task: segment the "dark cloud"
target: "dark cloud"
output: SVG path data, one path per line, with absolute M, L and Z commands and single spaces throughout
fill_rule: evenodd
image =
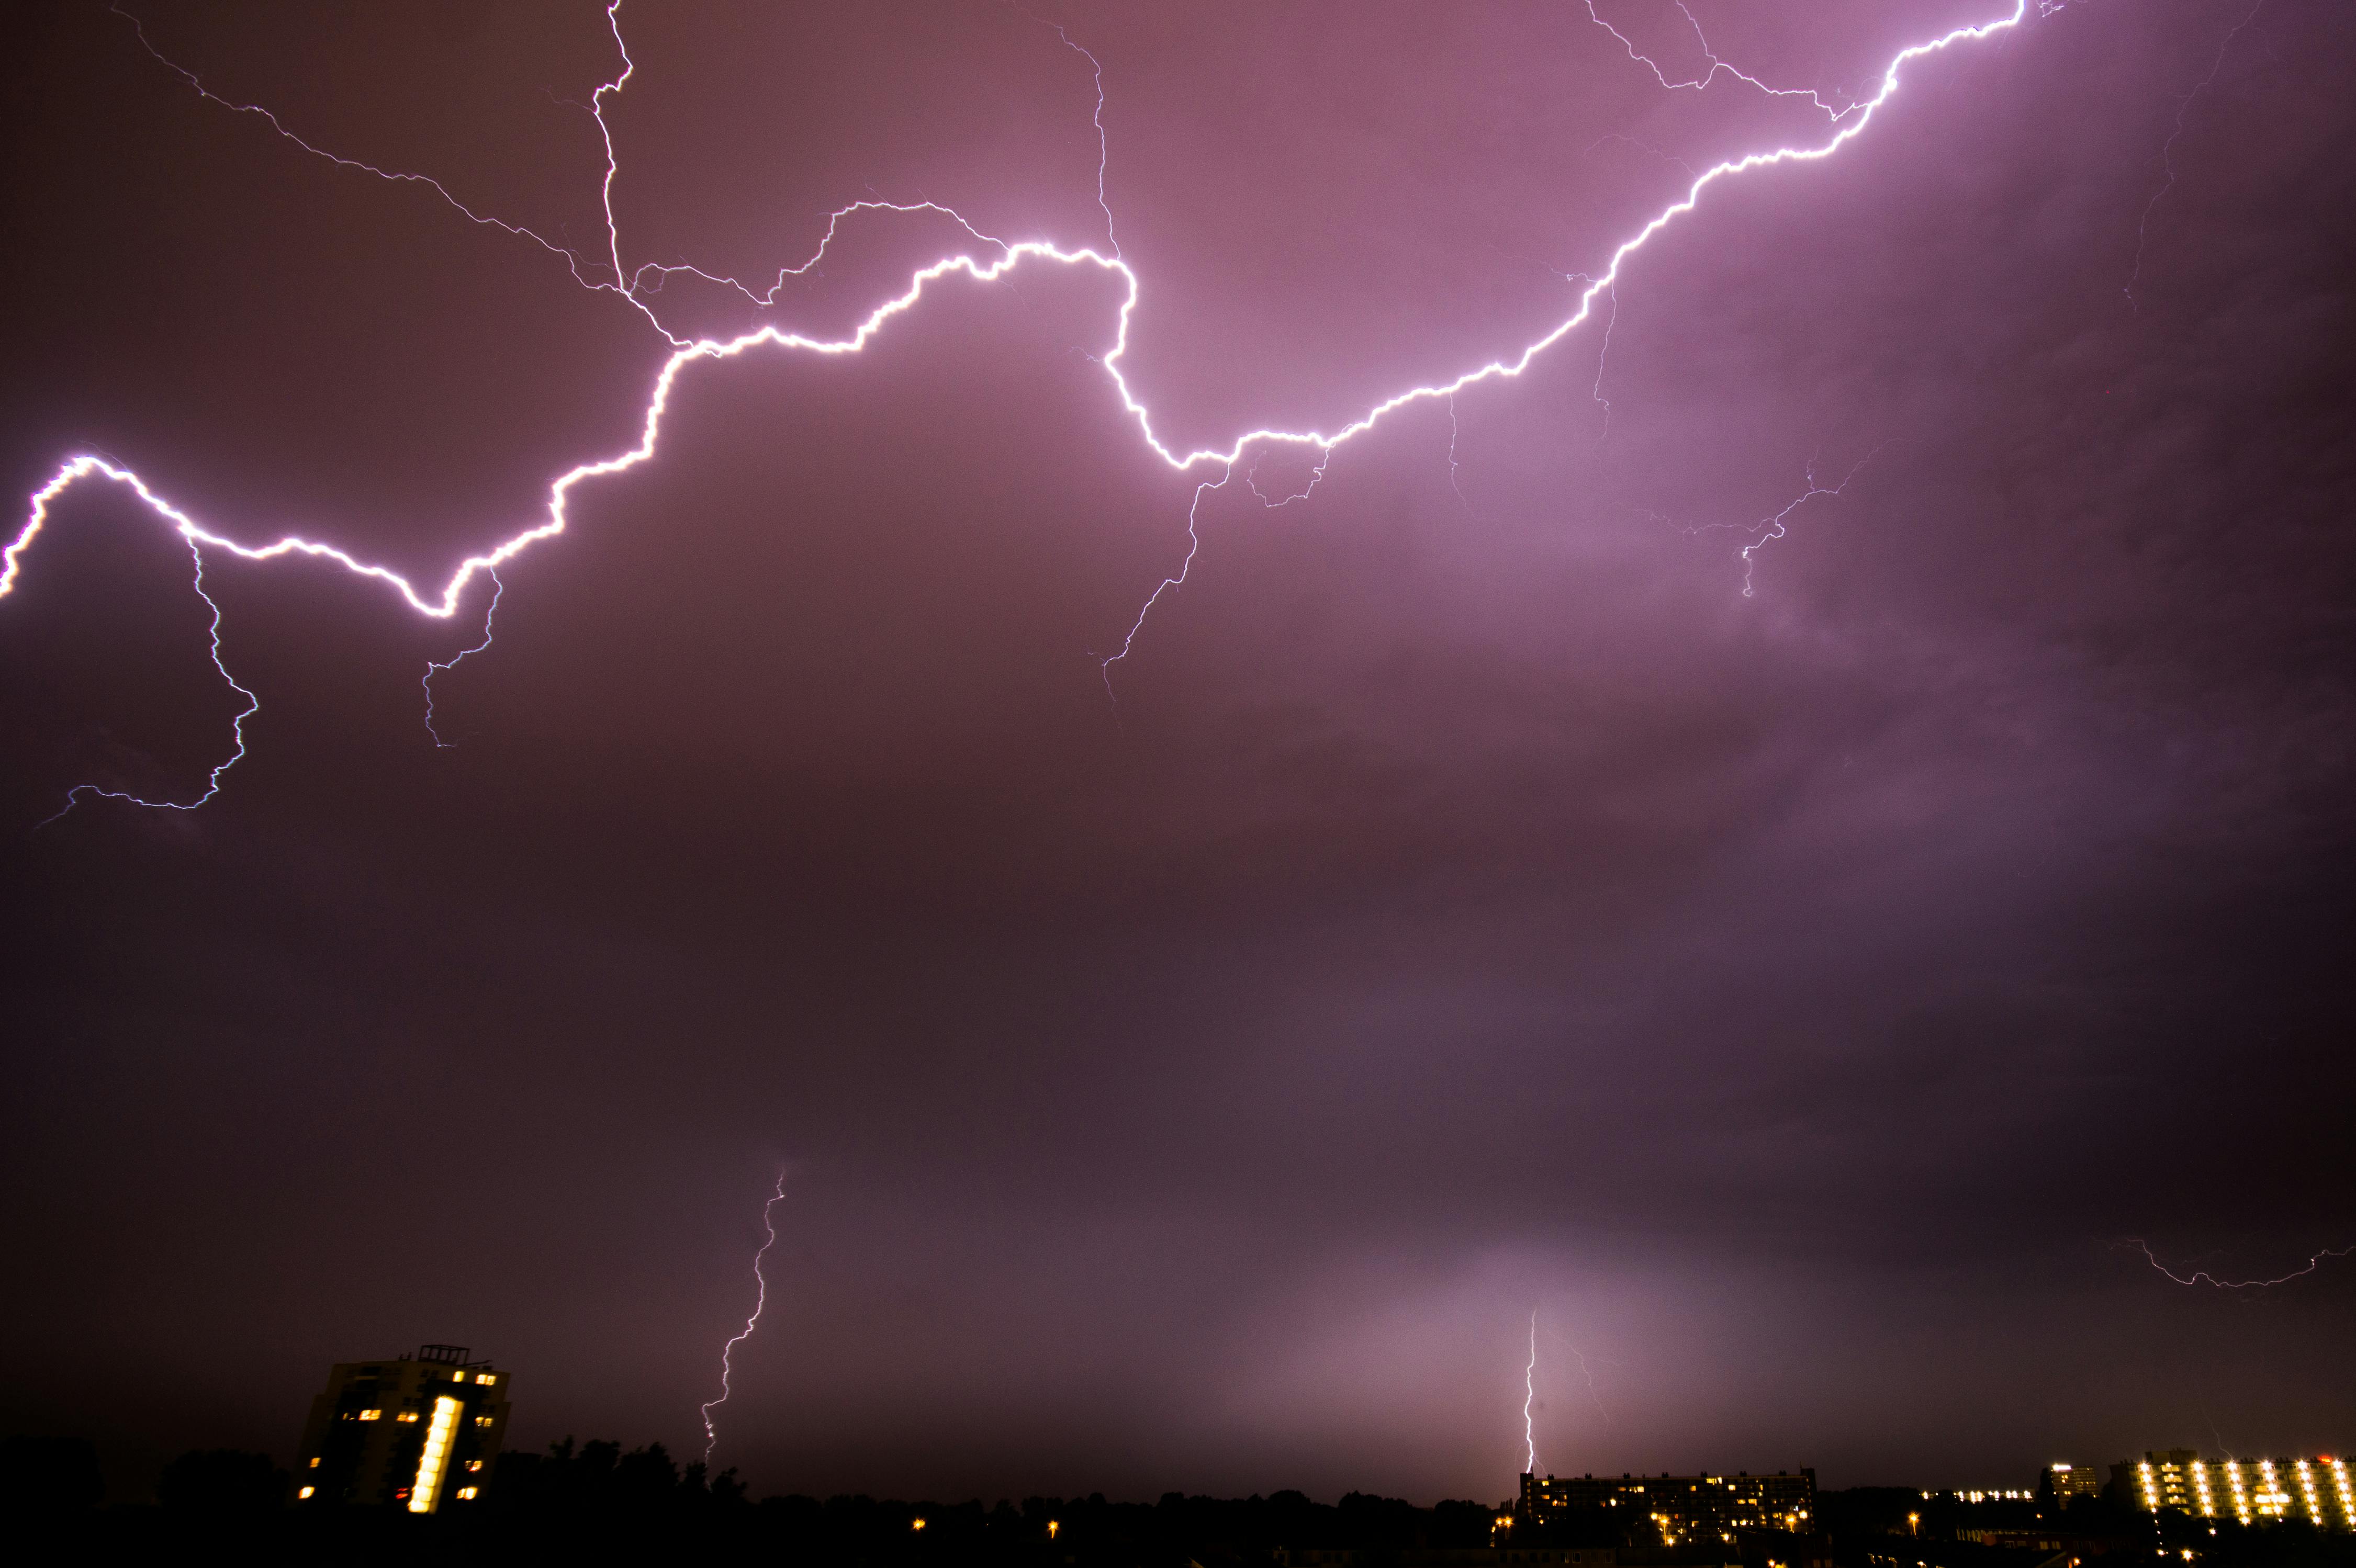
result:
M 0 615 L 12 771 L 11 1118 L 11 1422 L 89 1430 L 123 1472 L 178 1446 L 287 1444 L 323 1362 L 455 1338 L 518 1370 L 519 1433 L 687 1441 L 748 1296 L 760 1198 L 788 1170 L 768 1317 L 740 1354 L 723 1452 L 763 1487 L 910 1493 L 1311 1489 L 1502 1496 L 1515 1469 L 1527 1314 L 1541 1313 L 1540 1458 L 1559 1469 L 1817 1465 L 1826 1481 L 2017 1484 L 2031 1462 L 2221 1438 L 2246 1449 L 2344 1442 L 2346 1275 L 2250 1302 L 2169 1286 L 2119 1239 L 2271 1273 L 2345 1235 L 2349 644 L 2346 77 L 2356 37 L 2334 7 L 2277 3 L 2246 28 L 2158 157 L 2239 8 L 2083 4 L 1929 63 L 1840 158 L 1731 183 L 1630 262 L 1615 309 L 1515 380 L 1403 412 L 1337 453 L 1315 488 L 1290 453 L 1201 496 L 1194 566 L 1105 678 L 1141 603 L 1185 556 L 1194 485 L 1145 451 L 1104 382 L 1118 281 L 1085 268 L 948 283 L 858 359 L 751 355 L 681 376 L 658 463 L 575 492 L 571 534 L 506 570 L 494 647 L 439 679 L 434 749 L 418 677 L 479 625 L 423 624 L 331 567 L 209 561 L 230 666 L 263 703 L 222 796 L 194 815 L 90 804 L 31 834 L 73 782 L 191 795 L 238 706 L 212 677 L 178 546 L 117 495 L 76 491 Z M 13 66 L 10 296 L 22 306 L 7 452 L 25 492 L 72 451 L 102 449 L 241 539 L 301 527 L 426 578 L 530 515 L 550 475 L 630 442 L 662 345 L 622 303 L 422 192 L 332 168 L 190 92 L 102 10 L 53 18 Z M 1823 123 L 1729 84 L 1667 95 L 1576 6 L 1057 15 L 1103 63 L 1119 239 L 1145 281 L 1131 369 L 1177 442 L 1322 421 L 1527 341 L 1691 165 Z M 806 257 L 845 199 L 941 200 L 995 234 L 1098 240 L 1088 65 L 1019 10 L 626 18 L 639 71 L 615 112 L 625 256 L 751 276 Z M 596 251 L 599 156 L 578 104 L 611 68 L 595 8 L 341 30 L 158 11 L 156 45 L 311 136 Z M 1879 59 L 1973 8 L 1840 6 L 1773 25 L 1696 5 L 1719 50 L 1769 77 L 1869 91 Z M 953 236 L 923 217 L 876 221 L 781 296 L 780 318 L 837 331 Z M 741 331 L 744 301 L 674 277 L 668 319 Z M 1738 554 L 1816 477 L 1783 536 Z

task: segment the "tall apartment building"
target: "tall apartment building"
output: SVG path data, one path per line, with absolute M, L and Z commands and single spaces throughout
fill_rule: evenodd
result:
M 2139 1459 L 2114 1466 L 2115 1475 L 2127 1491 L 2152 1513 L 2172 1509 L 2201 1518 L 2234 1518 L 2246 1526 L 2298 1518 L 2324 1530 L 2356 1531 L 2356 1494 L 2347 1461 L 2336 1456 L 2204 1459 L 2196 1450 L 2149 1451 Z
M 509 1374 L 496 1371 L 488 1360 L 469 1360 L 466 1347 L 428 1345 L 393 1360 L 335 1365 L 324 1392 L 314 1399 L 296 1460 L 297 1505 L 350 1504 L 391 1506 L 420 1513 L 437 1512 L 445 1500 L 472 1500 L 480 1495 L 504 1436 L 510 1406 L 508 1398 Z
M 2096 1466 L 2055 1462 L 2048 1468 L 2047 1478 L 2055 1500 L 2064 1505 L 2076 1499 L 2100 1497 L 2105 1485 L 2101 1472 Z
M 1522 1476 L 1517 1518 L 1541 1527 L 1603 1517 L 1620 1523 L 1623 1536 L 1637 1538 L 1656 1533 L 1661 1544 L 1673 1546 L 1693 1542 L 1730 1543 L 1740 1529 L 1768 1529 L 1807 1534 L 1815 1531 L 1815 1481 L 1813 1468 L 1771 1475 L 1623 1476 L 1620 1477 Z

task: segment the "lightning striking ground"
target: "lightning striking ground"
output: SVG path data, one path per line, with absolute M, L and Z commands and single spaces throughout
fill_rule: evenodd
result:
M 1533 1407 L 1535 1401 L 1535 1371 L 1537 1361 L 1537 1311 L 1534 1309 L 1530 1319 L 1529 1357 L 1526 1369 L 1526 1398 L 1523 1409 L 1526 1454 L 1524 1474 L 1534 1475 L 1537 1473 L 1537 1462 L 1535 1449 Z
M 1984 40 L 2020 26 L 2030 0 L 2014 0 L 2008 13 L 1908 47 L 1890 59 L 1872 97 L 1837 108 L 1812 91 L 1772 88 L 1717 60 L 1698 82 L 1676 83 L 1589 6 L 1590 16 L 1669 87 L 1705 88 L 1721 70 L 1765 93 L 1807 97 L 1826 115 L 1831 133 L 1817 143 L 1771 147 L 1718 162 L 1694 177 L 1685 192 L 1618 244 L 1564 320 L 1521 349 L 1439 382 L 1408 386 L 1333 431 L 1259 427 L 1240 433 L 1226 446 L 1177 450 L 1158 434 L 1151 410 L 1135 395 L 1122 368 L 1142 283 L 1108 231 L 1107 251 L 1035 240 L 1010 243 L 985 236 L 951 209 L 928 203 L 855 202 L 830 215 L 827 242 L 845 218 L 871 209 L 941 211 L 997 251 L 988 262 L 965 253 L 945 256 L 915 272 L 905 291 L 881 303 L 845 337 L 825 339 L 771 325 L 729 338 L 682 338 L 665 326 L 648 302 L 645 278 L 689 269 L 626 269 L 611 197 L 620 164 L 604 109 L 635 74 L 614 1 L 605 8 L 624 69 L 593 94 L 590 108 L 607 156 L 601 189 L 610 279 L 575 252 L 530 230 L 482 216 L 434 180 L 340 157 L 296 135 L 266 109 L 218 96 L 189 72 L 146 47 L 209 101 L 264 119 L 279 135 L 339 167 L 429 187 L 466 218 L 532 240 L 564 260 L 575 281 L 595 291 L 616 293 L 648 319 L 672 348 L 651 381 L 638 441 L 622 452 L 584 462 L 554 479 L 540 517 L 501 541 L 461 560 L 439 588 L 421 589 L 399 573 L 327 543 L 290 533 L 269 544 L 251 545 L 199 523 L 154 492 L 136 474 L 88 453 L 70 458 L 33 495 L 27 522 L 0 554 L 0 599 L 13 591 L 26 552 L 48 518 L 50 503 L 76 482 L 97 475 L 123 484 L 196 549 L 218 549 L 256 561 L 295 553 L 330 561 L 388 586 L 420 615 L 452 618 L 472 581 L 566 528 L 568 500 L 584 482 L 621 473 L 654 459 L 671 389 L 687 366 L 768 347 L 827 357 L 862 352 L 875 335 L 919 303 L 929 285 L 954 272 L 993 283 L 1028 261 L 1099 269 L 1123 282 L 1112 347 L 1098 359 L 1126 415 L 1153 454 L 1182 474 L 1210 464 L 1223 470 L 1220 480 L 1198 484 L 1189 513 L 1189 548 L 1178 573 L 1155 587 L 1119 652 L 1102 661 L 1108 688 L 1111 666 L 1129 655 L 1145 618 L 1165 592 L 1183 585 L 1200 545 L 1195 518 L 1205 492 L 1225 485 L 1248 450 L 1283 445 L 1318 448 L 1323 459 L 1404 407 L 1448 400 L 1472 385 L 1519 378 L 1544 354 L 1590 319 L 1600 296 L 1612 295 L 1624 266 L 1660 232 L 1696 208 L 1712 186 L 1758 169 L 1826 160 L 1862 133 L 1900 87 L 1905 67 L 1959 44 Z M 235 755 L 213 773 L 200 805 L 219 790 L 220 773 L 244 754 L 243 721 L 259 705 L 240 685 L 252 705 L 237 722 Z M 1102 151 L 1101 69 L 1097 121 Z
M 2197 1270 L 2189 1275 L 2179 1275 L 2163 1264 L 2146 1241 L 2138 1239 L 2120 1244 L 2133 1246 L 2140 1251 L 2152 1268 L 2179 1285 L 2202 1286 L 2233 1291 L 2265 1289 L 2283 1285 L 2316 1273 L 2325 1260 L 2356 1255 L 2356 1245 L 2320 1249 L 2310 1256 L 2304 1266 L 2283 1275 L 2272 1278 L 2233 1281 L 2219 1278 L 2205 1270 Z
M 753 1270 L 756 1284 L 756 1302 L 743 1328 L 724 1343 L 721 1359 L 721 1394 L 699 1407 L 707 1438 L 704 1459 L 708 1467 L 717 1441 L 712 1412 L 731 1397 L 732 1359 L 734 1348 L 753 1334 L 766 1307 L 766 1280 L 761 1262 L 776 1242 L 776 1234 L 773 1220 L 774 1206 L 785 1197 L 785 1174 L 780 1172 L 772 1196 L 766 1202 L 761 1214 L 766 1238 L 754 1254 Z

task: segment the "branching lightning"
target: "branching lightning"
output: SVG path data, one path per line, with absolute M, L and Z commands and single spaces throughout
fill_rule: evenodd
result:
M 36 825 L 36 831 L 67 815 L 84 793 L 151 808 L 189 811 L 204 805 L 220 791 L 222 775 L 245 755 L 244 723 L 260 707 L 255 694 L 238 682 L 223 663 L 221 653 L 222 611 L 205 588 L 203 557 L 194 538 L 186 538 L 192 560 L 192 588 L 209 610 L 209 656 L 218 674 L 246 704 L 232 719 L 232 754 L 210 770 L 204 791 L 192 801 L 149 800 L 129 792 L 110 791 L 94 784 L 80 784 L 69 789 L 64 805 L 58 812 Z M 33 498 L 37 512 L 68 484 L 86 472 L 70 465 Z M 159 506 L 133 475 L 111 469 L 95 458 L 84 460 L 113 478 L 130 483 L 152 505 Z
M 1632 60 L 1648 67 L 1664 89 L 1704 91 L 1722 73 L 1767 95 L 1781 98 L 1805 98 L 1835 124 L 1859 107 L 1853 103 L 1836 108 L 1812 89 L 1776 89 L 1725 62 L 1710 48 L 1699 24 L 1683 0 L 1676 0 L 1676 7 L 1687 22 L 1709 68 L 1701 77 L 1672 81 L 1659 63 L 1638 50 L 1633 41 L 1601 17 L 1593 0 L 1587 0 L 1586 9 L 1591 20 L 1612 35 L 1626 49 Z
M 1219 480 L 1198 483 L 1189 510 L 1187 523 L 1188 548 L 1176 574 L 1164 578 L 1146 599 L 1118 652 L 1103 659 L 1099 666 L 1108 697 L 1118 702 L 1110 680 L 1111 666 L 1128 656 L 1153 606 L 1165 592 L 1183 586 L 1200 548 L 1198 527 L 1199 507 L 1205 494 L 1224 487 L 1234 476 L 1234 464 L 1229 463 Z
M 1136 395 L 1122 368 L 1142 284 L 1114 240 L 1104 195 L 1102 71 L 1098 66 L 1098 196 L 1108 221 L 1107 249 L 1065 246 L 1044 239 L 1010 242 L 983 234 L 952 209 L 928 202 L 860 201 L 835 210 L 816 254 L 799 268 L 786 268 L 766 293 L 691 267 L 626 266 L 612 200 L 620 163 L 605 110 L 635 74 L 614 1 L 605 8 L 624 69 L 594 92 L 589 109 L 606 155 L 600 195 L 606 228 L 606 258 L 595 263 L 528 229 L 480 214 L 429 176 L 390 170 L 330 153 L 294 133 L 272 111 L 216 94 L 192 73 L 145 47 L 209 101 L 264 120 L 278 135 L 338 167 L 429 189 L 469 220 L 526 238 L 563 260 L 575 281 L 593 291 L 615 293 L 648 320 L 671 348 L 653 377 L 637 442 L 624 451 L 582 463 L 554 479 L 540 517 L 504 540 L 462 560 L 441 586 L 421 588 L 390 568 L 360 560 L 337 546 L 292 534 L 257 546 L 201 524 L 157 495 L 135 474 L 90 453 L 72 457 L 32 496 L 27 523 L 0 554 L 0 598 L 13 591 L 25 553 L 48 518 L 50 504 L 73 484 L 94 475 L 123 484 L 187 542 L 196 560 L 200 594 L 203 549 L 220 549 L 253 561 L 296 554 L 329 561 L 384 584 L 422 616 L 454 617 L 473 581 L 566 528 L 569 500 L 583 483 L 621 473 L 654 459 L 672 387 L 689 365 L 772 348 L 826 357 L 861 353 L 874 336 L 917 305 L 930 285 L 956 272 L 990 284 L 1030 262 L 1097 269 L 1121 280 L 1113 347 L 1097 361 L 1146 446 L 1178 473 L 1216 467 L 1222 476 L 1197 484 L 1189 513 L 1187 553 L 1177 572 L 1153 589 L 1119 651 L 1101 661 L 1105 676 L 1131 651 L 1145 618 L 1165 592 L 1183 586 L 1200 545 L 1197 519 L 1204 495 L 1226 484 L 1248 452 L 1283 445 L 1318 449 L 1317 475 L 1334 450 L 1411 404 L 1445 401 L 1475 384 L 1519 378 L 1544 354 L 1590 319 L 1599 298 L 1613 298 L 1624 265 L 1665 228 L 1694 210 L 1712 186 L 1758 169 L 1826 160 L 1862 133 L 1898 90 L 1906 66 L 1961 43 L 1984 40 L 2022 24 L 2030 0 L 2014 0 L 2008 13 L 1903 48 L 1888 62 L 1871 98 L 1837 107 L 1807 90 L 1772 88 L 1708 55 L 1711 69 L 1697 80 L 1676 82 L 1599 16 L 1589 0 L 1589 16 L 1669 88 L 1705 89 L 1722 73 L 1778 98 L 1805 97 L 1826 115 L 1831 132 L 1819 142 L 1753 151 L 1712 165 L 1611 252 L 1607 265 L 1590 278 L 1571 314 L 1525 347 L 1439 382 L 1409 386 L 1334 430 L 1254 428 L 1223 447 L 1173 448 L 1157 432 L 1152 412 Z M 664 325 L 649 301 L 667 278 L 682 272 L 738 291 L 758 306 L 772 304 L 786 279 L 816 265 L 845 219 L 866 212 L 919 213 L 946 215 L 994 253 L 986 261 L 968 253 L 948 254 L 915 272 L 904 291 L 876 305 L 848 336 L 826 339 L 770 324 L 731 338 L 681 337 Z M 259 706 L 220 665 L 216 607 L 215 665 L 251 704 L 236 724 L 236 754 L 214 773 L 200 804 L 219 790 L 220 773 L 244 753 L 243 722 Z M 1067 37 L 1065 41 L 1096 65 L 1095 57 Z
M 2147 1242 L 2137 1239 L 2120 1244 L 2137 1248 L 2153 1269 L 2181 1286 L 2204 1286 L 2222 1290 L 2238 1291 L 2271 1288 L 2316 1273 L 2325 1260 L 2356 1255 L 2356 1245 L 2322 1249 L 2313 1253 L 2303 1266 L 2278 1277 L 2233 1281 L 2222 1279 L 2205 1270 L 2196 1270 L 2189 1275 L 2179 1275 L 2162 1264 Z
M 1778 511 L 1753 523 L 1713 523 L 1678 526 L 1681 531 L 1689 535 L 1729 529 L 1752 533 L 1753 537 L 1738 553 L 1744 565 L 1742 597 L 1754 597 L 1753 576 L 1756 553 L 1771 542 L 1787 536 L 1787 521 L 1804 504 L 1821 496 L 1838 496 L 1880 450 L 1878 446 L 1850 468 L 1837 485 L 1826 486 L 1818 482 L 1815 462 L 1812 459 L 1805 472 L 1805 490 Z
M 454 668 L 470 656 L 485 651 L 491 645 L 493 623 L 499 598 L 505 590 L 495 571 L 488 573 L 493 585 L 493 594 L 484 614 L 483 637 L 480 643 L 462 650 L 446 661 L 429 661 L 426 673 L 421 679 L 425 699 L 424 723 L 437 749 L 449 749 L 452 743 L 444 741 L 434 726 L 434 676 Z
M 707 1437 L 704 1461 L 708 1467 L 716 1445 L 716 1429 L 712 1412 L 730 1399 L 733 1352 L 736 1346 L 753 1334 L 766 1307 L 766 1280 L 762 1266 L 763 1259 L 777 1240 L 773 1219 L 774 1206 L 785 1197 L 785 1174 L 780 1171 L 774 1192 L 765 1204 L 761 1214 L 766 1235 L 753 1260 L 753 1271 L 756 1284 L 756 1302 L 743 1328 L 725 1342 L 721 1358 L 721 1394 L 699 1407 Z

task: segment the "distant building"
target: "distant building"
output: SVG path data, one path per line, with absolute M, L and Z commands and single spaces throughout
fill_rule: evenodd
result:
M 2076 1465 L 2056 1461 L 2049 1467 L 2045 1477 L 2055 1500 L 2065 1506 L 2074 1499 L 2099 1497 L 2104 1489 L 2104 1478 L 2096 1467 L 2090 1465 Z
M 1358 1563 L 1383 1563 L 1383 1568 L 1513 1568 L 1513 1563 L 1554 1563 L 1559 1568 L 1615 1568 L 1612 1549 L 1590 1547 L 1278 1547 L 1270 1555 L 1279 1568 L 1357 1568 Z
M 2049 1558 L 2067 1555 L 2070 1568 L 2093 1558 L 2118 1551 L 2128 1551 L 2147 1545 L 2146 1538 L 2031 1528 L 1987 1528 L 1968 1527 L 1955 1531 L 1959 1541 L 2018 1551 L 2036 1551 Z
M 1734 1542 L 1738 1530 L 1770 1530 L 1806 1535 L 1815 1530 L 1815 1482 L 1813 1469 L 1754 1476 L 1675 1475 L 1562 1477 L 1523 1475 L 1516 1519 L 1542 1527 L 1605 1518 L 1613 1520 L 1626 1540 L 1655 1533 L 1664 1546 Z
M 2115 1479 L 2125 1492 L 2153 1514 L 2171 1509 L 2201 1518 L 2234 1518 L 2246 1526 L 2301 1518 L 2319 1529 L 2344 1531 L 2356 1531 L 2356 1491 L 2346 1461 L 2336 1456 L 2205 1459 L 2194 1449 L 2147 1452 L 2139 1459 L 2113 1466 Z
M 2038 1495 L 2033 1489 L 1970 1488 L 1942 1491 L 1922 1491 L 1924 1501 L 1942 1499 L 1954 1502 L 1975 1504 L 2013 1501 L 2035 1501 Z
M 415 1355 L 332 1367 L 325 1391 L 314 1399 L 296 1460 L 297 1506 L 344 1504 L 391 1506 L 420 1513 L 435 1513 L 445 1500 L 471 1500 L 479 1496 L 505 1435 L 509 1374 L 494 1370 L 490 1362 L 470 1360 L 465 1347 L 425 1345 Z

